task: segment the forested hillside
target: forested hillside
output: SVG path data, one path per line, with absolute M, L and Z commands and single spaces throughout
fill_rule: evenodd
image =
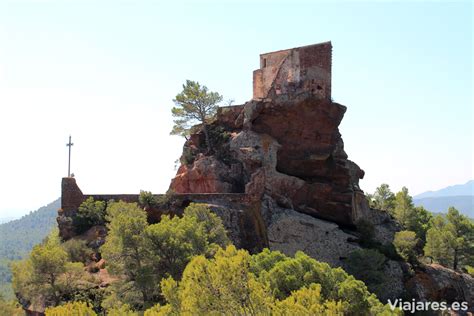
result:
M 32 247 L 42 241 L 55 226 L 56 222 L 57 211 L 60 206 L 60 198 L 53 202 L 35 211 L 33 211 L 19 219 L 6 223 L 0 225 L 0 294 L 11 298 L 11 273 L 9 269 L 9 262 L 13 260 L 17 260 L 22 258 L 31 251 Z
M 95 231 L 101 226 L 106 225 L 108 232 L 106 241 L 102 242 L 97 234 L 87 234 L 92 240 L 72 239 L 62 243 L 57 233 L 52 233 L 41 245 L 35 246 L 28 257 L 13 264 L 13 283 L 20 303 L 25 309 L 34 310 L 47 316 L 94 315 L 222 315 L 400 315 L 399 311 L 392 311 L 388 304 L 382 304 L 376 296 L 370 292 L 365 284 L 339 268 L 332 268 L 326 263 L 319 262 L 300 251 L 291 256 L 267 249 L 252 255 L 246 250 L 236 248 L 231 242 L 220 217 L 213 213 L 207 205 L 191 203 L 184 211 L 183 216 L 163 215 L 159 223 L 148 224 L 146 211 L 136 203 L 94 201 L 90 198 L 80 206 L 81 224 L 86 223 Z M 99 251 L 102 258 L 99 262 L 94 262 Z

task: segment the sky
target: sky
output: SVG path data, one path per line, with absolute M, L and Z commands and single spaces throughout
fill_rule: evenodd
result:
M 362 2 L 350 1 L 52 1 L 0 1 L 0 217 L 17 217 L 51 202 L 60 196 L 61 177 L 67 176 L 67 139 L 73 135 L 71 169 L 83 193 L 137 193 L 141 190 L 164 193 L 176 171 L 174 162 L 179 158 L 184 140 L 177 136 L 171 136 L 173 99 L 187 79 L 196 80 L 240 105 L 252 98 L 252 70 L 259 68 L 259 53 L 312 44 L 331 40 L 333 48 L 332 98 L 348 108 L 340 127 L 347 154 L 367 173 L 360 184 L 363 190 L 371 192 L 382 183 L 388 183 L 395 192 L 407 185 L 412 195 L 473 180 L 474 133 L 473 126 L 473 59 L 472 23 L 473 9 L 471 1 Z

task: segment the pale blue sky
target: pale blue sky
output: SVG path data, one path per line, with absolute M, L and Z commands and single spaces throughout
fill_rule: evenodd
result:
M 406 185 L 413 194 L 467 181 L 473 178 L 472 2 L 430 2 L 228 1 L 161 2 L 151 1 L 21 1 L 0 1 L 0 168 L 0 217 L 17 216 L 46 204 L 60 195 L 60 179 L 67 174 L 67 149 L 65 144 L 70 133 L 73 137 L 72 171 L 84 193 L 138 193 L 141 188 L 156 193 L 165 192 L 175 172 L 173 163 L 180 155 L 183 139 L 170 135 L 172 100 L 186 79 L 197 80 L 239 104 L 249 100 L 252 94 L 252 71 L 259 67 L 259 53 L 331 40 L 333 45 L 333 99 L 349 107 L 340 128 L 348 155 L 367 172 L 361 185 L 369 193 L 382 182 L 389 183 L 395 191 Z

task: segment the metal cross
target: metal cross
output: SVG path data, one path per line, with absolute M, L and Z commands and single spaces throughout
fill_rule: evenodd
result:
M 71 147 L 75 144 L 71 143 L 71 136 L 69 136 L 69 141 L 66 145 L 68 148 L 69 146 L 69 152 L 68 169 L 68 177 L 72 176 L 71 175 L 70 172 L 71 156 Z

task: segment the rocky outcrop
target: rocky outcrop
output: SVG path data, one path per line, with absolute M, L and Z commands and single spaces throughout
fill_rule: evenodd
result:
M 203 134 L 198 127 L 185 144 L 180 167 L 170 186 L 171 196 L 155 196 L 168 201 L 157 210 L 145 208 L 150 224 L 159 221 L 162 213 L 180 215 L 191 202 L 204 203 L 221 218 L 233 243 L 254 253 L 266 247 L 292 256 L 297 251 L 301 250 L 318 260 L 326 262 L 335 267 L 345 267 L 345 261 L 352 252 L 361 249 L 359 226 L 361 222 L 372 227 L 376 243 L 381 247 L 392 243 L 394 235 L 400 228 L 387 213 L 369 208 L 366 198 L 358 183 L 365 173 L 356 164 L 348 159 L 338 127 L 347 108 L 339 104 L 305 95 L 290 100 L 284 97 L 273 100 L 251 101 L 242 106 L 222 108 L 209 128 L 213 150 L 207 150 Z M 421 300 L 448 300 L 473 301 L 474 280 L 470 277 L 435 265 L 415 269 L 414 275 L 405 263 L 387 259 L 384 266 L 386 281 L 376 293 L 382 301 L 403 297 L 406 293 Z M 74 217 L 79 206 L 89 195 L 83 195 L 73 178 L 64 178 L 63 183 L 63 203 L 57 219 L 62 239 L 83 238 L 91 248 L 98 249 L 107 236 L 105 226 L 94 226 L 81 236 L 77 236 L 74 227 Z M 90 271 L 98 275 L 102 286 L 107 286 L 112 280 L 108 275 L 100 256 L 97 252 L 96 257 L 90 264 Z M 97 200 L 120 200 L 137 203 L 139 195 L 90 195 Z
M 232 176 L 233 174 L 231 168 L 226 165 L 212 156 L 205 156 L 199 153 L 199 156 L 191 166 L 181 165 L 176 176 L 172 181 L 171 187 L 174 192 L 211 193 L 229 193 L 233 191 Z
M 269 247 L 274 250 L 278 250 L 288 255 L 292 256 L 298 251 L 302 251 L 314 258 L 328 263 L 334 267 L 339 267 L 343 266 L 343 261 L 352 252 L 361 248 L 356 242 L 358 237 L 343 231 L 334 223 L 322 220 L 288 209 L 278 209 L 276 213 L 272 215 L 272 220 L 268 230 Z
M 198 128 L 185 143 L 181 160 L 182 164 L 170 186 L 170 191 L 190 197 L 197 193 L 205 197 L 208 193 L 207 204 L 222 218 L 234 244 L 255 251 L 263 245 L 290 255 L 301 249 L 309 255 L 334 267 L 344 267 L 344 261 L 352 252 L 360 249 L 358 226 L 361 221 L 372 226 L 378 245 L 391 244 L 395 233 L 399 228 L 386 212 L 370 209 L 365 196 L 358 183 L 365 173 L 357 164 L 348 159 L 338 127 L 346 110 L 345 106 L 306 94 L 290 98 L 284 95 L 261 101 L 252 100 L 241 106 L 220 108 L 216 119 L 209 127 L 213 151 L 208 153 L 203 134 Z M 378 294 L 381 299 L 400 297 L 404 290 L 404 272 L 399 262 L 387 259 L 384 273 L 387 277 L 387 284 Z M 218 199 L 218 195 L 240 194 L 243 198 L 237 203 L 226 198 Z M 245 211 L 250 225 L 244 228 L 239 219 Z M 260 241 L 251 245 L 247 242 L 253 239 Z
M 221 110 L 211 128 L 215 130 L 217 126 L 230 136 L 226 144 L 220 146 L 227 150 L 228 158 L 227 163 L 218 159 L 220 148 L 215 148 L 215 155 L 205 156 L 205 145 L 199 131 L 185 143 L 183 153 L 194 153 L 193 159 L 185 157 L 176 177 L 172 181 L 170 188 L 175 193 L 217 193 L 244 192 L 258 200 L 265 194 L 271 197 L 281 206 L 346 226 L 354 226 L 357 219 L 357 214 L 371 212 L 366 201 L 356 196 L 364 196 L 357 183 L 364 173 L 356 164 L 348 159 L 338 127 L 346 110 L 343 105 L 304 94 L 290 100 L 283 96 L 273 100 L 251 101 L 242 106 Z
M 432 302 L 446 301 L 448 303 L 459 302 L 466 302 L 470 304 L 469 312 L 474 312 L 474 278 L 468 274 L 457 272 L 437 264 L 432 264 L 420 267 L 416 270 L 414 276 L 409 279 L 405 285 L 411 295 L 421 301 Z
M 320 241 L 340 243 L 338 254 L 325 255 L 324 259 L 337 264 L 340 258 L 358 246 L 346 239 L 357 239 L 357 235 L 350 238 L 338 226 L 354 229 L 360 220 L 367 221 L 374 226 L 375 237 L 382 243 L 391 243 L 394 233 L 398 228 L 386 213 L 370 209 L 358 182 L 364 175 L 364 171 L 348 159 L 338 127 L 347 108 L 337 103 L 308 94 L 290 97 L 285 95 L 260 101 L 253 100 L 243 105 L 220 108 L 216 119 L 209 127 L 213 152 L 208 152 L 202 131 L 198 127 L 185 144 L 180 167 L 170 186 L 170 191 L 180 194 L 208 193 L 213 194 L 244 193 L 253 206 L 260 205 L 258 211 L 267 228 L 269 242 L 275 246 L 280 243 L 283 237 L 275 228 L 286 226 L 286 230 L 294 230 L 293 224 L 304 229 L 314 240 L 313 249 L 321 249 Z M 323 238 L 319 229 L 323 222 L 333 238 Z M 309 232 L 302 222 L 310 223 L 316 228 Z M 285 247 L 292 249 L 289 242 Z M 292 224 L 281 224 L 288 221 Z

